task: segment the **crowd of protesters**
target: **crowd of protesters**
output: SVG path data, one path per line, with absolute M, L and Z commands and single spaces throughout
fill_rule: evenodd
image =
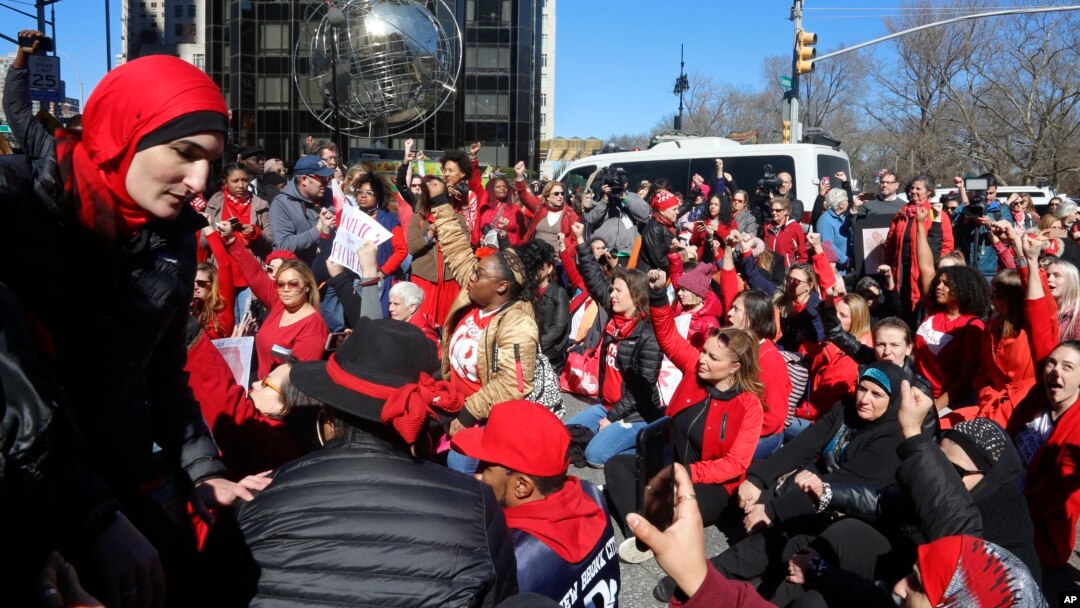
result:
M 531 185 L 523 162 L 509 175 L 482 176 L 480 143 L 443 153 L 440 175 L 421 175 L 411 139 L 394 180 L 361 163 L 349 165 L 332 142 L 314 142 L 291 164 L 247 145 L 219 171 L 229 119 L 221 92 L 204 73 L 173 57 L 135 59 L 107 74 L 86 105 L 81 128 L 47 133 L 30 112 L 28 62 L 42 34 L 28 30 L 4 83 L 4 111 L 24 154 L 0 158 L 0 196 L 12 226 L 0 277 L 0 383 L 5 399 L 0 467 L 0 592 L 15 605 L 617 606 L 621 564 L 655 560 L 666 573 L 652 594 L 675 606 L 1043 606 L 1042 578 L 1068 566 L 1080 517 L 1080 330 L 1080 209 L 1062 200 L 1042 219 L 1023 196 L 982 205 L 955 180 L 956 196 L 942 196 L 930 175 L 911 176 L 900 199 L 898 176 L 882 173 L 879 194 L 854 194 L 844 173 L 805 210 L 785 172 L 778 189 L 741 190 L 717 158 L 715 176 L 573 191 L 557 180 Z M 674 521 L 660 530 L 638 512 L 642 481 L 636 459 L 641 430 L 670 423 Z M 358 248 L 354 268 L 330 259 L 337 232 L 349 207 L 382 226 L 390 237 Z M 883 265 L 867 269 L 855 256 L 858 223 L 871 215 L 891 215 Z M 214 339 L 252 339 L 251 376 L 237 379 Z M 719 555 L 706 556 L 703 527 L 724 529 L 731 546 Z M 603 486 L 572 474 L 571 466 L 603 469 Z M 565 392 L 589 404 L 563 421 Z

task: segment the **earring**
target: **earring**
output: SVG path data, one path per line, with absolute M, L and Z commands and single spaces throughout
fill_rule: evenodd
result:
M 320 446 L 325 446 L 325 440 L 323 436 L 322 428 L 325 422 L 324 414 L 321 410 L 317 415 L 316 420 L 316 435 Z

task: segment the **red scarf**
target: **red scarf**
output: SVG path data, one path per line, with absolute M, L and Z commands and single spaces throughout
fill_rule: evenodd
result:
M 669 220 L 665 217 L 658 211 L 654 211 L 652 214 L 653 219 L 662 225 L 669 229 L 669 232 L 675 233 L 674 221 Z
M 576 564 L 585 559 L 593 550 L 606 529 L 607 517 L 602 508 L 582 490 L 579 479 L 573 476 L 568 476 L 563 488 L 543 499 L 503 509 L 508 528 L 524 531 L 541 541 L 567 562 Z
M 629 317 L 621 315 L 613 315 L 609 321 L 605 328 L 605 333 L 609 334 L 616 340 L 620 340 L 631 334 L 640 318 L 639 316 Z
M 242 224 L 251 224 L 252 220 L 250 212 L 250 204 L 252 200 L 252 196 L 250 192 L 245 191 L 243 195 L 239 197 L 233 196 L 229 191 L 227 186 L 223 185 L 222 190 L 224 197 L 223 211 L 221 215 L 221 220 L 227 220 L 234 217 L 241 221 Z
M 58 163 L 63 177 L 66 201 L 75 203 L 80 224 L 109 240 L 133 238 L 153 217 L 135 202 L 127 192 L 126 177 L 138 144 L 142 138 L 175 118 L 197 111 L 215 111 L 227 116 L 228 110 L 220 89 L 205 73 L 179 58 L 165 55 L 152 55 L 128 62 L 109 73 L 99 82 L 85 108 L 82 131 L 61 130 L 56 133 Z

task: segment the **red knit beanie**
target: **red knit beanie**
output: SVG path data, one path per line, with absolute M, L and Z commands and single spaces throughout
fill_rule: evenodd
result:
M 711 264 L 699 264 L 695 268 L 679 277 L 676 286 L 680 289 L 685 289 L 704 299 L 709 294 L 711 278 Z
M 654 196 L 651 202 L 653 209 L 657 211 L 663 211 L 680 204 L 679 199 L 673 194 L 667 191 L 661 191 Z

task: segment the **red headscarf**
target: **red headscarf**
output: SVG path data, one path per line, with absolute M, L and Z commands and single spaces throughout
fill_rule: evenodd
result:
M 177 118 L 193 112 L 207 111 L 220 113 L 227 118 L 228 110 L 220 89 L 205 73 L 179 58 L 162 55 L 154 55 L 133 60 L 114 69 L 98 84 L 84 109 L 82 133 L 65 130 L 57 132 L 57 155 L 68 200 L 77 200 L 80 223 L 106 238 L 129 238 L 138 232 L 152 217 L 137 205 L 126 190 L 126 176 L 139 142 L 148 134 Z

